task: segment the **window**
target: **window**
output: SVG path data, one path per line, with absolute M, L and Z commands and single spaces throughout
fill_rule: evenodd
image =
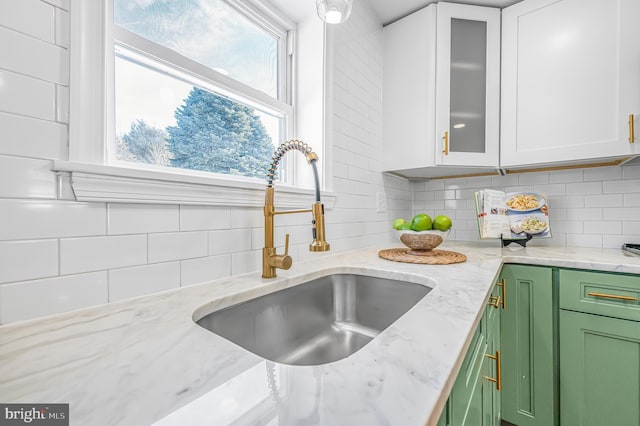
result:
M 217 0 L 111 0 L 113 21 L 112 32 L 114 63 L 112 118 L 107 124 L 115 128 L 107 148 L 107 163 L 112 164 L 132 164 L 168 167 L 263 179 L 275 148 L 292 133 L 293 111 L 289 87 L 291 65 L 287 30 L 244 2 Z
M 70 68 L 69 161 L 55 160 L 51 169 L 59 173 L 60 195 L 82 201 L 249 206 L 261 206 L 264 202 L 263 158 L 254 152 L 265 152 L 284 140 L 297 137 L 310 144 L 320 156 L 322 168 L 330 167 L 324 140 L 324 25 L 315 18 L 295 25 L 265 0 L 70 0 Z M 282 182 L 276 202 L 280 208 L 302 208 L 313 201 L 313 179 L 303 156 L 286 156 L 280 166 Z M 216 136 L 196 131 L 205 127 L 195 112 L 206 117 L 207 126 L 216 127 L 222 122 L 235 123 Z M 236 119 L 222 119 L 220 114 L 201 113 L 206 108 L 219 110 Z M 335 196 L 327 194 L 322 197 L 326 208 L 331 208 Z M 246 142 L 250 137 L 270 144 L 248 146 Z M 294 68 L 305 77 L 297 81 L 291 76 Z M 211 16 L 218 16 L 222 24 L 211 24 Z M 297 60 L 291 54 L 299 42 Z M 248 45 L 254 49 L 247 52 L 240 47 Z M 294 98 L 301 102 L 294 112 Z M 291 30 L 297 28 L 295 44 Z M 71 185 L 73 192 L 66 190 L 65 182 Z M 242 155 L 241 148 L 254 155 Z M 223 32 L 225 23 L 232 27 Z M 217 148 L 215 154 L 205 150 Z

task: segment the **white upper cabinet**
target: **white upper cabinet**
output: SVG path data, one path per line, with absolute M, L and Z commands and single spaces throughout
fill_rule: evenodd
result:
M 395 171 L 407 177 L 428 177 L 481 172 L 499 166 L 500 13 L 498 9 L 446 3 L 440 3 L 428 6 L 384 28 L 383 127 L 384 151 L 383 166 L 386 171 Z
M 640 111 L 640 0 L 526 0 L 503 10 L 502 21 L 502 94 L 501 167 L 543 164 L 553 162 L 581 162 L 640 153 L 640 140 L 630 144 L 630 114 L 635 114 L 637 125 Z
M 436 148 L 436 164 L 458 166 L 482 166 L 497 167 L 499 147 L 500 57 L 500 11 L 496 9 L 456 4 L 440 3 L 437 10 L 436 107 L 436 138 L 440 138 L 442 142 L 440 149 Z

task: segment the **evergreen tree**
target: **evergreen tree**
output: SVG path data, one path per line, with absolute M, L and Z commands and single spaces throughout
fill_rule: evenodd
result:
M 228 99 L 194 87 L 182 104 L 175 111 L 176 125 L 167 128 L 169 149 L 172 154 L 171 165 L 176 167 L 220 173 L 262 178 L 265 177 L 274 147 L 266 129 L 253 109 Z
M 149 164 L 168 165 L 170 156 L 167 147 L 167 133 L 162 129 L 158 129 L 148 125 L 142 118 L 131 124 L 130 132 L 116 139 L 117 154 L 119 159 L 140 162 Z

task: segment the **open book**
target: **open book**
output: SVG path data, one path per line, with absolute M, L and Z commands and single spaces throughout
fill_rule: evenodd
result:
M 476 208 L 478 216 L 478 224 L 481 239 L 501 238 L 508 239 L 525 239 L 528 234 L 535 238 L 551 237 L 549 222 L 547 198 L 543 195 L 535 192 L 506 193 L 498 190 L 485 189 L 475 193 Z

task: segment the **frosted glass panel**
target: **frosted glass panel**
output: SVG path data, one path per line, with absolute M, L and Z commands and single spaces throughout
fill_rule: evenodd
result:
M 486 58 L 487 26 L 486 22 L 460 19 L 452 19 L 451 24 L 450 105 L 450 151 L 457 152 L 484 153 L 486 149 L 485 133 L 486 97 Z

